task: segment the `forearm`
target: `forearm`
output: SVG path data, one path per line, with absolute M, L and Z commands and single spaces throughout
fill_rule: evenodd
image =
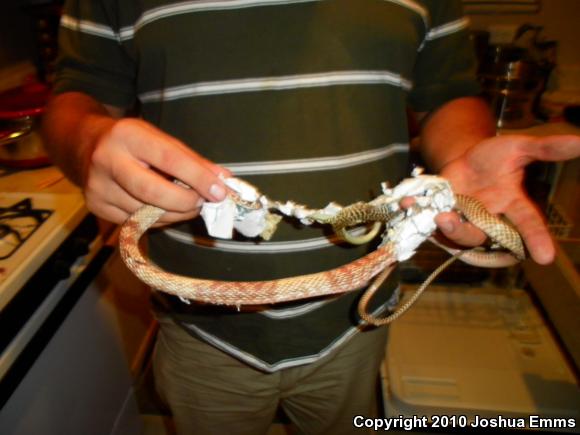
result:
M 482 99 L 474 97 L 467 97 L 453 100 L 444 105 L 428 117 L 423 124 L 420 138 L 421 152 L 429 168 L 434 172 L 439 172 L 445 165 L 461 156 L 470 148 L 487 138 L 495 135 L 495 127 L 493 118 L 487 104 Z
M 49 103 L 43 118 L 43 133 L 45 140 L 45 145 L 54 163 L 60 167 L 68 178 L 79 186 L 84 186 L 92 153 L 100 137 L 111 128 L 115 121 L 114 115 L 120 115 L 120 111 L 116 113 L 114 109 L 108 108 L 89 96 L 81 93 L 70 92 L 55 96 Z

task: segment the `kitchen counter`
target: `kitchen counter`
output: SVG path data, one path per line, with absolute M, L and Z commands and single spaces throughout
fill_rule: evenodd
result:
M 79 188 L 66 179 L 60 170 L 55 166 L 49 166 L 44 168 L 25 170 L 0 169 L 0 192 L 27 192 L 65 194 L 74 194 L 78 195 L 79 200 L 82 201 L 82 195 Z

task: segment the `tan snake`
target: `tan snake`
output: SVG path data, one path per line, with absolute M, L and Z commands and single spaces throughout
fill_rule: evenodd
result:
M 406 310 L 408 306 L 385 319 L 377 319 L 367 313 L 368 302 L 397 260 L 392 243 L 386 242 L 370 254 L 335 269 L 299 276 L 266 281 L 235 282 L 200 279 L 170 274 L 148 261 L 139 249 L 139 239 L 166 211 L 151 205 L 145 205 L 128 218 L 121 228 L 119 243 L 121 255 L 128 268 L 140 279 L 153 288 L 179 297 L 183 299 L 212 304 L 236 306 L 268 304 L 347 292 L 367 286 L 374 277 L 378 277 L 362 297 L 359 304 L 359 313 L 365 322 L 377 325 L 388 323 Z M 440 245 L 466 262 L 480 267 L 503 267 L 512 265 L 526 257 L 520 236 L 512 226 L 487 212 L 483 205 L 474 199 L 466 196 L 455 195 L 455 207 L 465 218 L 485 232 L 493 241 L 510 251 L 485 253 L 473 250 L 457 252 Z M 334 226 L 335 231 L 342 232 L 347 227 L 365 222 L 388 222 L 394 215 L 383 207 L 366 203 L 357 203 L 343 209 L 326 222 Z M 366 242 L 369 237 L 363 237 L 353 242 Z

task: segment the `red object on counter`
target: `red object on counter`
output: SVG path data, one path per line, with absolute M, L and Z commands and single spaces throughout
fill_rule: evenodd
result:
M 44 110 L 47 101 L 50 94 L 50 88 L 45 84 L 37 82 L 32 82 L 0 93 L 0 119 L 7 120 L 12 120 L 29 116 L 35 116 L 41 114 Z
M 0 165 L 20 169 L 28 169 L 51 165 L 49 157 L 45 150 L 39 130 L 40 119 L 50 95 L 50 87 L 33 79 L 20 86 L 0 93 Z

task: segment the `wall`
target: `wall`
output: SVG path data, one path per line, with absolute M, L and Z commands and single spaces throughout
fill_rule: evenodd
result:
M 32 23 L 30 18 L 23 10 L 23 6 L 29 3 L 25 0 L 11 0 L 9 1 L 4 1 L 0 9 L 0 69 L 10 66 L 14 64 L 32 59 L 34 46 L 33 41 Z
M 26 0 L 11 0 L 9 1 L 3 1 L 0 7 L 0 91 L 5 90 L 20 85 L 25 77 L 35 74 L 35 68 L 33 64 L 34 52 L 33 24 L 31 19 L 22 8 L 29 2 Z

